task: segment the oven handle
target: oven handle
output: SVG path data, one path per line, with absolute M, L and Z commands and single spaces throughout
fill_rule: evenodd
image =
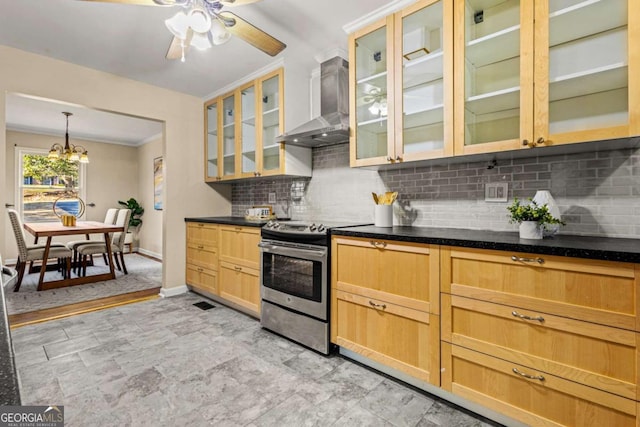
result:
M 258 245 L 262 252 L 268 253 L 272 253 L 287 256 L 292 256 L 302 258 L 313 258 L 322 259 L 326 257 L 327 253 L 325 249 L 312 249 L 304 248 L 304 249 L 292 247 L 271 244 L 269 243 L 260 242 Z

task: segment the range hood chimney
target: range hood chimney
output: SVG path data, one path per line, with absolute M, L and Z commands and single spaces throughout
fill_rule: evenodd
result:
M 277 137 L 277 141 L 282 141 L 288 144 L 309 147 L 314 147 L 330 145 L 347 142 L 349 141 L 349 121 L 348 110 L 349 106 L 348 91 L 348 62 L 342 58 L 338 56 L 321 63 L 321 86 L 320 90 L 321 104 L 321 115 L 302 125 Z

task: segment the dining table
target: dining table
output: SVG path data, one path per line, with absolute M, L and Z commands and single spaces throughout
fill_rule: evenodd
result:
M 41 238 L 46 238 L 46 240 L 37 289 L 39 291 L 84 284 L 107 280 L 116 279 L 113 256 L 111 248 L 111 233 L 124 231 L 124 227 L 95 221 L 78 221 L 72 226 L 63 225 L 61 222 L 30 222 L 24 223 L 24 229 L 35 237 L 35 244 Z M 110 272 L 83 276 L 70 277 L 57 280 L 44 281 L 50 247 L 53 237 L 59 236 L 86 235 L 88 239 L 90 234 L 103 234 L 109 267 Z

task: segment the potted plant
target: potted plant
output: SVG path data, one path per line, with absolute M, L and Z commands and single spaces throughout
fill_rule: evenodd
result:
M 565 223 L 561 220 L 552 216 L 546 204 L 539 205 L 529 197 L 529 204 L 522 204 L 516 197 L 513 203 L 507 207 L 511 223 L 519 223 L 519 228 L 520 238 L 531 239 L 542 239 L 545 226 L 551 224 L 559 224 L 564 225 Z
M 144 208 L 139 204 L 135 198 L 131 198 L 126 201 L 118 201 L 119 204 L 131 210 L 131 214 L 129 222 L 129 230 L 125 237 L 124 244 L 129 246 L 129 253 L 132 253 L 133 237 L 132 229 L 137 231 L 139 226 L 142 224 L 142 220 L 140 218 L 144 212 Z

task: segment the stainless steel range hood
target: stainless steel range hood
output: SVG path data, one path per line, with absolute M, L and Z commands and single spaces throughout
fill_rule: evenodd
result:
M 348 62 L 339 56 L 321 63 L 321 115 L 302 125 L 277 137 L 277 140 L 282 141 L 287 144 L 308 147 L 315 147 L 349 142 L 349 122 L 348 109 L 349 105 L 348 94 Z

